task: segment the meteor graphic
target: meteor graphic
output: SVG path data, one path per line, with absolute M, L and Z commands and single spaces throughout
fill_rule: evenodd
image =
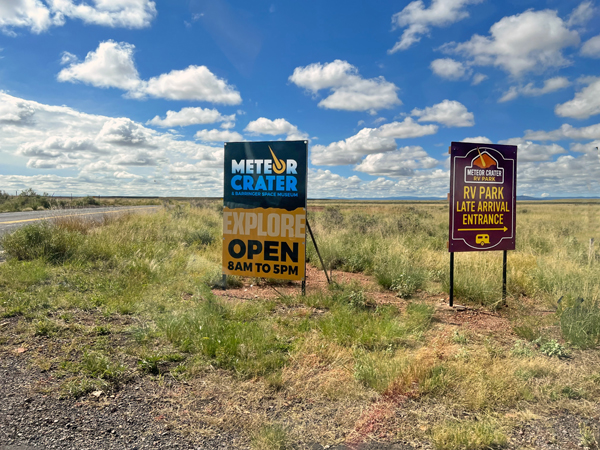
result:
M 479 154 L 482 164 L 485 169 L 486 165 L 486 164 L 484 159 L 481 153 L 480 152 L 478 147 L 477 146 L 477 150 Z
M 274 153 L 270 146 L 269 145 L 269 149 L 272 155 L 273 159 L 273 171 L 277 174 L 281 174 L 285 171 L 286 167 L 286 165 L 285 161 L 278 159 Z

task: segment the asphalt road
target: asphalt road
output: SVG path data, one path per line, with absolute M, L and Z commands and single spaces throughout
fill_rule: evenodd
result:
M 13 231 L 19 227 L 42 220 L 51 220 L 57 217 L 80 216 L 85 216 L 91 218 L 100 217 L 104 214 L 116 214 L 126 212 L 135 212 L 150 211 L 154 209 L 160 208 L 160 206 L 126 206 L 124 207 L 110 207 L 90 208 L 40 211 L 35 211 L 8 213 L 0 213 L 0 235 Z

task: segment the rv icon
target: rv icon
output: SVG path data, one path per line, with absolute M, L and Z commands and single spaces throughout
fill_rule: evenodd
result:
M 490 238 L 488 234 L 480 234 L 476 236 L 476 244 L 481 244 L 482 246 L 490 243 Z

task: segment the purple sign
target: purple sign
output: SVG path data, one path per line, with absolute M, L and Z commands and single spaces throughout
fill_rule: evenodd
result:
M 451 158 L 450 214 L 449 230 L 450 234 L 448 250 L 452 252 L 497 250 L 515 250 L 516 176 L 517 146 L 452 142 L 450 150 Z

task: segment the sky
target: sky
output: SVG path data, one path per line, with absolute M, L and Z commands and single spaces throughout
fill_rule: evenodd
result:
M 600 6 L 589 0 L 439 0 L 393 1 L 161 0 L 0 0 L 0 190 L 12 192 L 28 189 L 62 195 L 221 196 L 223 191 L 223 143 L 232 141 L 309 140 L 308 198 L 445 197 L 450 187 L 448 146 L 453 141 L 518 145 L 517 194 L 538 197 L 600 197 Z

